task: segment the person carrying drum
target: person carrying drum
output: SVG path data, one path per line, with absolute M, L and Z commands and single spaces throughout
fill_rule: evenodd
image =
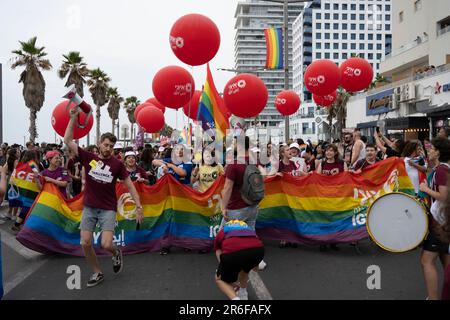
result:
M 437 138 L 432 141 L 432 147 L 428 154 L 430 161 L 436 161 L 440 164 L 431 172 L 430 187 L 427 182 L 420 183 L 420 190 L 430 196 L 432 203 L 430 211 L 431 213 L 429 227 L 429 233 L 423 244 L 423 250 L 421 258 L 421 262 L 427 289 L 429 300 L 439 300 L 439 285 L 437 268 L 435 264 L 438 256 L 445 270 L 450 265 L 449 244 L 438 237 L 437 230 L 446 223 L 443 213 L 443 208 L 446 201 L 448 192 L 447 181 L 450 165 L 450 143 L 449 139 Z

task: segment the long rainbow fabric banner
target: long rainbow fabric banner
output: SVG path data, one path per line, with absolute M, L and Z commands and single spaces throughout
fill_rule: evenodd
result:
M 30 161 L 26 163 L 19 163 L 16 167 L 11 176 L 11 183 L 18 187 L 19 191 L 19 199 L 21 203 L 21 212 L 24 216 L 27 214 L 38 195 L 40 191 L 38 184 L 34 176 L 34 172 L 38 172 L 38 166 L 34 161 Z
M 321 176 L 316 174 L 301 178 L 288 176 L 271 178 L 266 181 L 266 195 L 260 206 L 256 227 L 261 239 L 283 240 L 310 245 L 333 243 L 348 243 L 368 238 L 365 221 L 368 206 L 380 196 L 395 191 L 413 194 L 414 188 L 406 172 L 404 162 L 396 158 L 383 161 L 366 170 L 361 176 L 347 173 L 334 177 Z M 117 192 L 119 199 L 115 243 L 123 248 L 124 253 L 131 254 L 158 250 L 167 245 L 195 250 L 211 250 L 221 221 L 220 194 L 224 184 L 224 177 L 219 178 L 211 188 L 203 194 L 179 183 L 171 175 L 166 175 L 154 186 L 135 184 L 144 207 L 145 222 L 137 229 L 132 212 L 133 205 L 128 203 L 126 189 L 123 185 L 118 185 Z M 22 230 L 16 237 L 22 244 L 31 249 L 45 254 L 58 253 L 77 256 L 82 256 L 79 232 L 82 209 L 82 194 L 71 200 L 64 200 L 58 189 L 53 184 L 45 184 L 44 189 L 36 200 Z M 101 234 L 97 231 L 94 235 L 94 244 L 99 255 L 107 254 L 98 246 L 101 242 Z
M 270 28 L 265 30 L 265 35 L 267 51 L 266 64 L 266 69 L 284 69 L 283 50 L 284 46 L 283 45 L 283 28 Z

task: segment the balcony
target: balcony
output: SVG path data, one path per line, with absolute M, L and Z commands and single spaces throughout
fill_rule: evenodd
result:
M 308 45 L 312 45 L 312 37 L 308 36 L 306 36 L 303 38 L 303 42 L 305 46 Z
M 310 26 L 312 26 L 312 17 L 310 16 L 305 15 L 303 21 L 303 25 Z
M 439 37 L 449 32 L 450 32 L 450 25 L 437 31 L 437 36 Z
M 311 35 L 312 37 L 312 28 L 310 27 L 308 27 L 304 29 L 304 34 L 307 35 Z

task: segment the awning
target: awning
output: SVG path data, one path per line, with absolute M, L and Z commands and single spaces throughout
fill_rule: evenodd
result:
M 385 126 L 386 130 L 394 130 L 415 129 L 429 129 L 429 121 L 427 117 L 404 117 L 406 118 L 385 119 Z
M 373 121 L 371 122 L 361 123 L 357 125 L 357 129 L 361 129 L 374 128 L 378 126 L 378 121 Z
M 430 105 L 428 100 L 423 100 L 425 101 L 420 101 L 416 103 L 416 108 L 418 112 L 424 113 L 431 117 L 435 114 L 450 114 L 450 104 L 446 103 L 440 106 Z

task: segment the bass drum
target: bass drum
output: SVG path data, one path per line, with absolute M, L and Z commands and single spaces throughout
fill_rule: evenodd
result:
M 424 205 L 411 196 L 403 193 L 391 193 L 380 197 L 370 206 L 367 216 L 367 226 L 368 232 L 373 241 L 382 248 L 388 251 L 397 253 L 406 252 L 414 249 L 420 245 L 426 237 L 428 232 L 428 218 L 426 209 Z

